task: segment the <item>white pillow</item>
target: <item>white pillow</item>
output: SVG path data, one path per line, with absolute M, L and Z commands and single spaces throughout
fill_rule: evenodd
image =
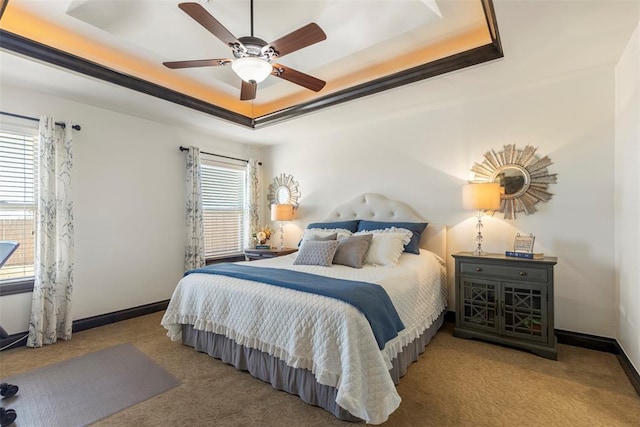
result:
M 318 237 L 325 237 L 335 233 L 337 234 L 336 240 L 337 238 L 349 236 L 353 234 L 352 232 L 346 229 L 337 228 L 329 229 L 317 229 L 305 229 L 301 241 L 303 241 L 311 236 Z
M 382 266 L 393 266 L 397 264 L 400 257 L 404 250 L 404 247 L 410 242 L 413 233 L 409 230 L 393 227 L 382 230 L 377 230 L 358 232 L 353 235 L 372 234 L 372 240 L 364 259 L 364 263 Z

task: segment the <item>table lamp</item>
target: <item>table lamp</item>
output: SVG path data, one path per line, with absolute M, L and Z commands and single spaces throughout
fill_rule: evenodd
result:
M 499 183 L 470 183 L 463 186 L 463 205 L 464 209 L 473 210 L 477 210 L 477 217 L 478 221 L 476 226 L 477 230 L 476 240 L 477 246 L 474 252 L 476 256 L 486 255 L 482 248 L 482 216 L 485 211 L 494 211 L 500 209 L 501 199 L 501 189 Z
M 283 221 L 289 221 L 293 219 L 293 205 L 289 204 L 271 204 L 271 221 L 279 221 L 279 225 L 280 241 L 279 250 L 284 250 L 284 238 Z

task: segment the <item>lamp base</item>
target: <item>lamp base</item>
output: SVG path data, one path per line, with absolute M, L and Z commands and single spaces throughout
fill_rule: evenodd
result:
M 477 246 L 474 252 L 474 256 L 485 256 L 488 254 L 482 248 L 482 244 L 483 240 L 482 231 L 483 225 L 481 220 L 483 213 L 481 210 L 478 210 L 477 217 L 477 222 L 476 226 L 477 230 L 476 239 Z
M 475 256 L 484 256 L 488 255 L 488 253 L 480 248 L 475 248 L 477 249 L 473 252 Z

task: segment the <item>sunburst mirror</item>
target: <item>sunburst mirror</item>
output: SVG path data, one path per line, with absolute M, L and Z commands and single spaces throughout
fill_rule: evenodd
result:
M 475 163 L 471 170 L 475 175 L 475 180 L 481 182 L 498 182 L 502 188 L 501 203 L 499 211 L 504 213 L 504 219 L 516 219 L 516 212 L 524 212 L 527 216 L 537 211 L 535 206 L 539 201 L 547 202 L 553 195 L 547 191 L 548 185 L 557 182 L 557 175 L 549 173 L 547 167 L 553 164 L 548 156 L 541 158 L 535 154 L 536 148 L 527 145 L 522 149 L 516 149 L 515 144 L 504 145 L 504 150 L 497 153 L 493 150 L 485 153 L 485 160 L 481 163 Z
M 297 208 L 298 206 L 298 201 L 301 195 L 298 182 L 294 179 L 292 175 L 288 175 L 283 173 L 278 176 L 274 177 L 273 181 L 269 186 L 268 198 L 269 204 L 290 204 Z

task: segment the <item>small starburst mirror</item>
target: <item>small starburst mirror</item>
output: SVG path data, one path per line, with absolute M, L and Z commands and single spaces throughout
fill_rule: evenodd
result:
M 292 175 L 288 175 L 283 173 L 278 176 L 274 177 L 273 182 L 270 184 L 267 198 L 270 204 L 290 204 L 294 206 L 294 209 L 298 207 L 298 201 L 301 195 L 298 182 L 294 178 Z
M 557 175 L 549 173 L 547 167 L 552 164 L 551 160 L 546 156 L 542 158 L 535 154 L 536 148 L 527 145 L 522 149 L 517 149 L 515 145 L 505 145 L 504 150 L 496 153 L 493 149 L 485 154 L 485 160 L 481 163 L 475 163 L 471 170 L 475 175 L 475 180 L 479 182 L 496 182 L 500 184 L 502 190 L 500 212 L 504 213 L 504 219 L 516 219 L 516 212 L 523 212 L 527 215 L 537 212 L 535 206 L 540 201 L 546 202 L 551 199 L 552 193 L 548 193 L 548 185 L 557 182 Z

